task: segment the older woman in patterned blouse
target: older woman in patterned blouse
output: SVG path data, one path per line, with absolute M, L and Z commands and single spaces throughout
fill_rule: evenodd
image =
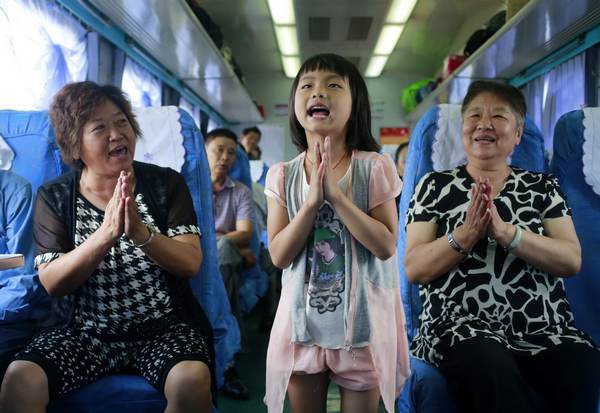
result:
M 531 412 L 540 400 L 552 412 L 597 412 L 600 381 L 600 353 L 589 336 L 575 327 L 561 278 L 577 274 L 581 264 L 581 251 L 569 209 L 556 180 L 548 174 L 534 173 L 507 165 L 507 159 L 522 137 L 526 107 L 524 99 L 518 89 L 492 81 L 477 81 L 471 85 L 462 105 L 463 141 L 468 160 L 467 164 L 450 171 L 429 173 L 419 182 L 409 208 L 405 262 L 406 274 L 411 281 L 420 284 L 423 303 L 419 331 L 412 344 L 412 355 L 437 365 L 448 381 L 451 392 L 463 412 Z
M 38 191 L 34 219 L 35 263 L 39 270 L 39 279 L 50 295 L 57 299 L 53 315 L 61 324 L 42 332 L 24 349 L 16 355 L 5 376 L 0 397 L 0 412 L 42 412 L 52 398 L 67 394 L 116 370 L 126 368 L 144 377 L 167 397 L 167 412 L 209 412 L 211 408 L 211 361 L 210 326 L 190 290 L 188 280 L 198 272 L 202 257 L 196 217 L 189 191 L 182 176 L 173 170 L 133 161 L 135 146 L 140 130 L 130 105 L 122 91 L 112 85 L 100 86 L 92 82 L 80 82 L 66 85 L 54 98 L 49 112 L 63 159 L 74 166 L 72 171 L 42 186 Z

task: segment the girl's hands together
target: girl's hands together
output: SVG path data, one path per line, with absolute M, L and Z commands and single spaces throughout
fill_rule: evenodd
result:
M 333 171 L 334 165 L 332 164 L 331 151 L 331 138 L 328 136 L 326 136 L 324 142 L 324 149 L 323 160 L 326 166 L 323 181 L 323 190 L 325 199 L 333 203 L 334 199 L 338 197 L 342 192 L 337 184 L 336 180 L 333 177 Z
M 323 181 L 326 169 L 326 163 L 324 163 L 321 154 L 321 146 L 319 142 L 316 142 L 313 149 L 313 154 L 314 162 L 312 163 L 312 167 L 309 185 L 309 189 L 306 202 L 310 206 L 318 209 L 324 200 L 323 185 Z

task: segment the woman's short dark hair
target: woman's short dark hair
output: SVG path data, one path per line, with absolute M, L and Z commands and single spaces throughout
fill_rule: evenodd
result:
M 211 141 L 219 137 L 223 137 L 231 139 L 237 144 L 237 136 L 234 132 L 229 129 L 225 128 L 219 128 L 211 130 L 206 136 L 205 139 L 205 145 L 206 145 Z
M 81 142 L 84 126 L 90 119 L 94 110 L 99 106 L 108 101 L 116 105 L 126 117 L 132 128 L 136 138 L 141 137 L 141 130 L 133 113 L 131 105 L 124 92 L 120 89 L 112 85 L 100 85 L 91 81 L 82 81 L 68 84 L 58 91 L 55 95 L 50 106 L 49 113 L 56 140 L 61 151 L 62 158 L 67 164 L 79 167 L 83 166 L 80 156 Z
M 294 106 L 296 90 L 300 79 L 305 73 L 313 71 L 330 71 L 348 79 L 350 87 L 352 100 L 352 108 L 348 124 L 346 144 L 349 149 L 356 149 L 368 151 L 379 151 L 381 147 L 372 136 L 371 127 L 371 113 L 368 92 L 365 82 L 357 68 L 350 62 L 341 56 L 334 54 L 319 54 L 309 58 L 304 62 L 292 84 L 289 102 L 289 123 L 292 141 L 299 151 L 305 151 L 308 147 L 305 130 L 299 122 L 295 114 Z
M 489 80 L 478 80 L 471 83 L 462 104 L 461 111 L 463 115 L 470 103 L 479 95 L 483 93 L 488 93 L 492 94 L 506 102 L 511 108 L 516 116 L 518 125 L 523 126 L 527 110 L 525 99 L 520 90 L 508 84 L 497 81 Z

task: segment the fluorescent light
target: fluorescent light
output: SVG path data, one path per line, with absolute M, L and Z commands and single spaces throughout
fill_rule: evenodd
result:
M 295 16 L 294 11 L 293 0 L 268 0 L 268 3 L 272 18 L 275 24 L 282 24 L 295 25 Z
M 282 56 L 282 64 L 284 69 L 285 75 L 289 78 L 295 78 L 299 71 L 301 66 L 299 56 Z
M 417 0 L 394 0 L 390 9 L 387 16 L 386 23 L 398 23 L 402 24 L 406 22 L 409 18 L 416 4 Z
M 380 76 L 380 75 L 383 70 L 384 66 L 385 66 L 389 56 L 372 56 L 369 62 L 365 75 L 367 77 L 376 77 Z
M 299 55 L 298 43 L 297 39 L 296 28 L 295 26 L 275 26 L 276 37 L 279 47 L 280 53 L 283 55 Z
M 375 48 L 374 55 L 388 55 L 392 53 L 401 34 L 404 28 L 404 25 L 389 25 L 385 24 L 381 32 L 377 43 Z

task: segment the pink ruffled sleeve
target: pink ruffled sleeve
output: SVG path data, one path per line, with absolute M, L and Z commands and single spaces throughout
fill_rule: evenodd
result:
M 369 204 L 368 209 L 369 211 L 378 206 L 398 196 L 402 189 L 402 182 L 398 175 L 396 168 L 393 161 L 389 155 L 385 154 L 386 155 L 380 155 L 376 161 L 371 172 L 369 187 Z
M 282 207 L 287 208 L 286 198 L 285 194 L 284 185 L 285 176 L 284 175 L 284 163 L 280 162 L 270 167 L 267 173 L 265 184 L 265 190 L 264 192 L 266 196 L 275 200 L 279 203 Z

